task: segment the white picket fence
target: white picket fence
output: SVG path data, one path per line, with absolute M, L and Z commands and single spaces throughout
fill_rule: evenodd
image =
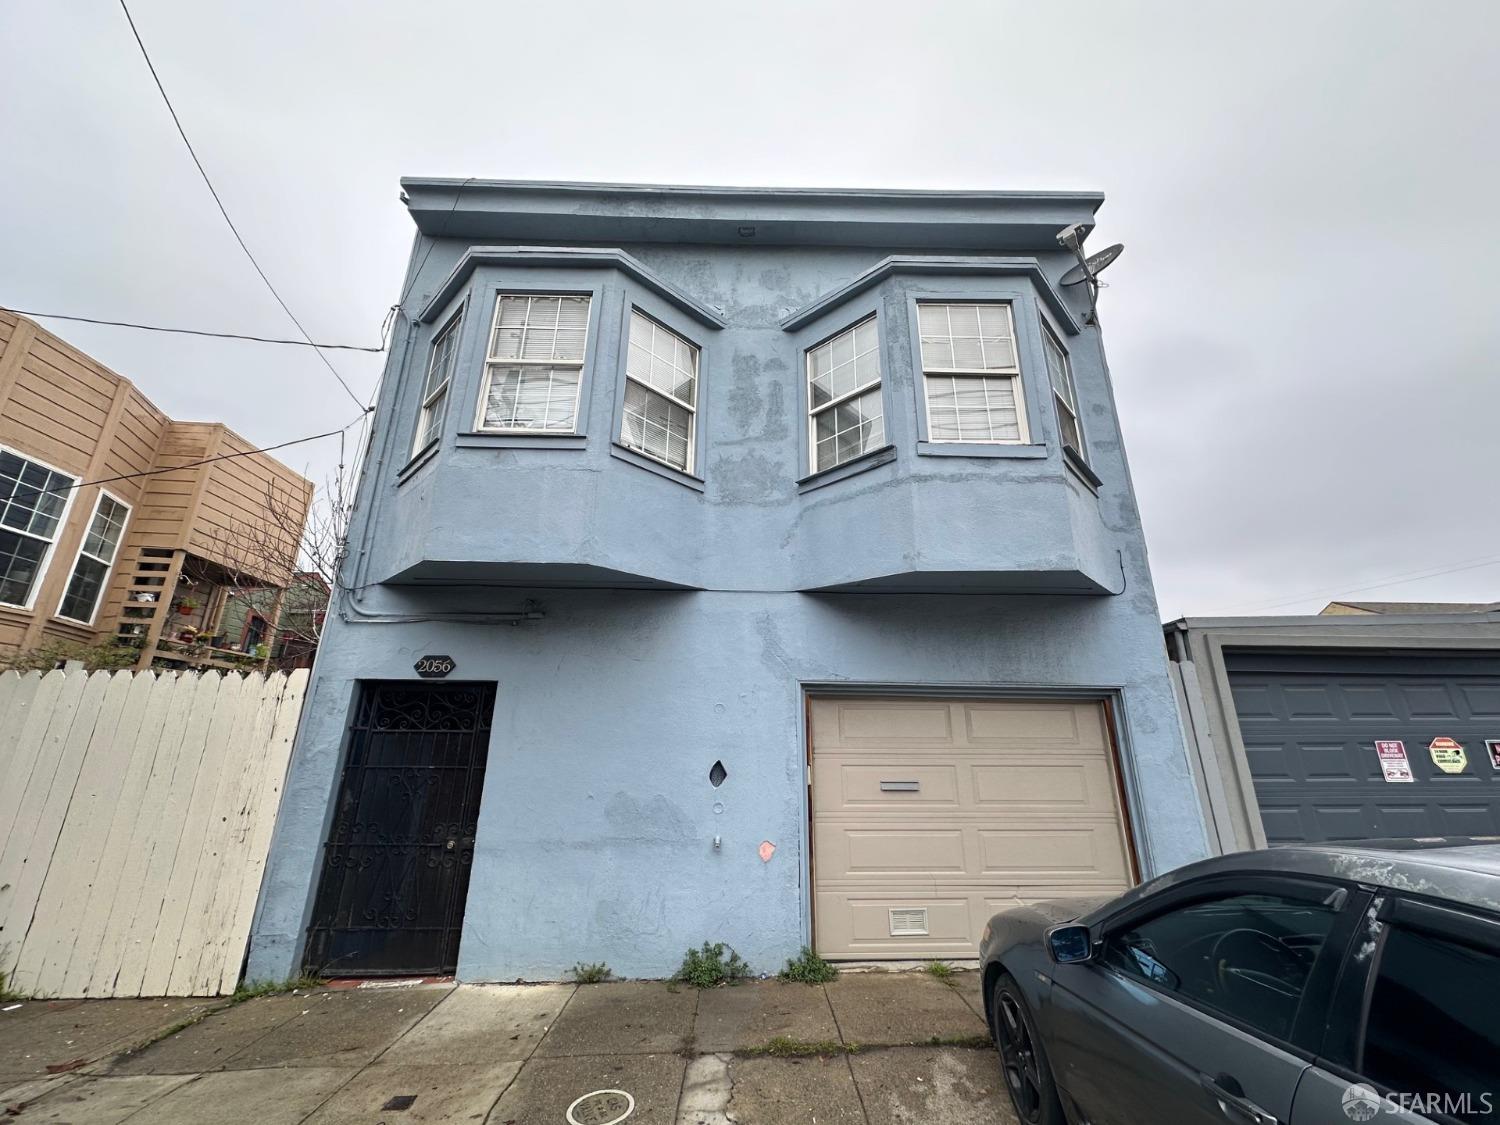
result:
M 214 995 L 232 992 L 237 984 L 308 674 L 242 675 L 56 672 L 0 675 L 0 972 L 14 991 L 52 997 Z

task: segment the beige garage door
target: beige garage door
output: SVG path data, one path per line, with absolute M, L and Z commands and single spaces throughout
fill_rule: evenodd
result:
M 813 869 L 816 946 L 825 957 L 849 959 L 973 957 L 983 925 L 997 909 L 1049 898 L 1118 893 L 1133 883 L 1101 703 L 890 699 L 820 699 L 812 702 Z

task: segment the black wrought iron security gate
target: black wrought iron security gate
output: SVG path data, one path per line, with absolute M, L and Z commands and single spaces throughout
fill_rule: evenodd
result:
M 492 683 L 361 682 L 330 835 L 327 841 L 304 962 L 309 971 L 323 975 L 450 973 L 455 970 L 478 817 L 496 689 Z

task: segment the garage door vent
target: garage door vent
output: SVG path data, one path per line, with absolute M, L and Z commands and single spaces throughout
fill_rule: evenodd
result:
M 928 925 L 927 908 L 889 909 L 889 932 L 891 937 L 914 936 L 928 936 Z

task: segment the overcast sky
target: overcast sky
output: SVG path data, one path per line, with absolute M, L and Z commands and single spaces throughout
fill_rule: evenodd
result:
M 1109 196 L 1090 246 L 1125 242 L 1102 302 L 1105 337 L 1164 615 L 1314 611 L 1330 598 L 1500 600 L 1500 315 L 1496 308 L 1500 2 L 1115 3 L 659 2 L 550 4 L 133 0 L 132 12 L 187 131 L 253 251 L 315 339 L 371 344 L 399 287 L 412 232 L 396 187 L 400 175 L 772 185 L 1103 190 Z M 237 249 L 173 130 L 116 0 L 0 4 L 0 305 L 270 335 L 294 333 Z M 343 425 L 358 412 L 310 351 L 51 323 L 47 326 L 129 377 L 174 417 L 219 419 L 264 445 Z M 331 359 L 361 395 L 373 388 L 381 358 L 332 352 Z M 289 449 L 284 459 L 320 479 L 337 458 L 335 442 Z M 1397 585 L 1390 577 L 1469 567 Z

